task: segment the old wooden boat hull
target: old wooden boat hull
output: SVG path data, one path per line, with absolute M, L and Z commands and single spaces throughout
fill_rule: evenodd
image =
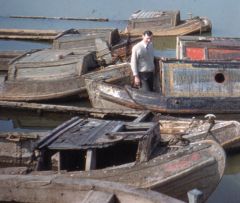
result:
M 225 154 L 221 146 L 213 141 L 207 140 L 187 143 L 182 145 L 167 145 L 159 141 L 159 125 L 155 122 L 140 122 L 143 118 L 138 118 L 132 123 L 119 121 L 88 119 L 80 119 L 75 117 L 59 126 L 38 142 L 37 147 L 32 155 L 34 161 L 30 165 L 31 167 L 15 169 L 4 168 L 0 170 L 3 173 L 27 173 L 35 166 L 39 171 L 32 171 L 31 174 L 46 174 L 58 172 L 64 177 L 85 178 L 104 180 L 123 183 L 140 188 L 152 189 L 185 201 L 187 200 L 187 192 L 193 188 L 197 188 L 203 192 L 203 202 L 208 197 L 215 188 L 220 180 L 223 174 L 225 166 Z M 119 155 L 128 154 L 128 156 L 115 156 L 117 151 Z M 104 159 L 100 158 L 104 155 Z M 97 150 L 95 155 L 94 150 Z
M 58 105 L 43 103 L 22 102 L 4 101 L 0 101 L 0 106 L 2 111 L 4 108 L 7 112 L 12 111 L 16 112 L 16 110 L 19 111 L 26 111 L 27 115 L 30 115 L 30 112 L 34 112 L 37 116 L 40 113 L 48 114 L 51 113 L 61 114 L 61 118 L 63 118 L 62 114 L 64 114 L 69 117 L 70 116 L 74 116 L 90 117 L 101 118 L 112 119 L 116 118 L 118 119 L 133 120 L 139 116 L 146 113 L 148 111 L 144 111 L 132 109 L 127 110 L 115 109 L 106 109 L 98 108 L 84 107 L 65 105 Z M 55 121 L 59 119 L 55 118 Z M 2 112 L 1 110 L 1 115 L 3 115 Z M 28 119 L 29 121 L 29 116 Z
M 194 98 L 186 97 L 177 97 L 179 98 L 172 97 L 168 97 L 160 96 L 159 93 L 148 93 L 131 88 L 126 86 L 125 88 L 114 85 L 110 85 L 105 83 L 93 83 L 96 88 L 92 95 L 96 93 L 97 97 L 94 98 L 94 102 L 92 99 L 92 105 L 96 108 L 108 108 L 129 109 L 131 108 L 141 110 L 148 110 L 156 112 L 165 113 L 172 113 L 191 114 L 195 113 L 199 114 L 216 113 L 239 113 L 239 107 L 238 103 L 240 102 L 240 98 L 228 98 L 214 97 L 216 98 L 208 97 L 192 97 Z
M 129 69 L 129 65 L 116 66 L 108 70 L 108 78 L 104 71 L 97 73 L 93 76 L 90 74 L 85 76 L 86 84 L 91 102 L 94 107 L 103 108 L 117 108 L 126 109 L 131 108 L 148 110 L 165 113 L 218 113 L 239 113 L 239 100 L 240 102 L 239 81 L 238 79 L 240 63 L 236 62 L 204 61 L 182 61 L 171 60 L 160 62 L 160 70 L 158 74 L 156 74 L 155 86 L 156 92 L 145 92 L 129 86 L 120 85 L 109 82 L 111 76 L 113 81 L 115 77 L 120 81 L 122 76 L 122 80 L 127 81 L 127 80 L 123 78 L 128 78 L 128 84 L 130 85 L 131 76 L 128 70 Z M 107 79 L 104 81 L 105 75 Z
M 203 202 L 208 197 L 217 185 L 223 174 L 225 166 L 225 153 L 222 147 L 214 141 L 210 140 L 206 140 L 188 143 L 184 145 L 164 145 L 159 136 L 159 126 L 157 122 L 127 122 L 110 120 L 88 119 L 81 119 L 75 117 L 57 127 L 38 143 L 36 150 L 39 154 L 37 171 L 32 174 L 40 174 L 47 170 L 62 172 L 62 176 L 80 177 L 120 182 L 140 188 L 146 188 L 155 190 L 185 201 L 187 200 L 187 192 L 193 188 L 197 188 L 204 193 Z M 54 167 L 54 158 L 57 163 L 57 168 Z
M 207 140 L 209 141 L 202 141 L 193 143 L 186 147 L 178 147 L 178 150 L 167 153 L 163 155 L 153 157 L 147 162 L 136 164 L 133 163 L 120 166 L 115 166 L 108 168 L 86 171 L 79 171 L 64 173 L 63 176 L 69 176 L 76 178 L 78 177 L 96 179 L 123 183 L 129 185 L 139 188 L 151 189 L 168 195 L 187 202 L 187 192 L 193 188 L 197 188 L 203 192 L 203 202 L 207 199 L 217 186 L 224 172 L 225 164 L 225 154 L 220 145 L 213 141 Z M 41 172 L 35 172 L 32 174 L 41 174 Z M 159 149 L 161 152 L 161 147 Z
M 11 119 L 15 129 L 7 131 L 0 132 L 0 167 L 30 167 L 34 165 L 35 155 L 35 149 L 36 145 L 48 136 L 51 130 L 63 123 L 67 120 L 73 116 L 67 115 L 63 115 L 59 116 L 59 114 L 47 115 L 51 117 L 46 120 L 40 118 L 36 119 L 31 113 L 33 109 L 30 111 L 20 111 L 17 113 L 12 113 Z M 83 118 L 89 117 L 94 118 L 116 119 L 120 120 L 131 121 L 136 120 L 136 122 L 145 121 L 151 121 L 153 116 L 151 113 L 142 111 L 127 111 L 123 112 L 117 111 L 105 111 L 90 109 L 79 109 L 77 114 Z M 0 120 L 9 120 L 9 117 L 5 117 L 3 109 L 1 109 L 1 113 Z M 59 126 L 58 130 L 61 128 Z M 9 112 L 9 108 L 7 111 Z M 62 125 L 65 126 L 66 124 Z
M 135 203 L 180 203 L 181 201 L 160 193 L 148 190 L 138 189 L 137 188 L 118 183 L 96 180 L 58 176 L 54 175 L 43 176 L 23 175 L 19 176 L 9 175 L 0 175 L 1 186 L 0 201 L 9 202 L 35 202 L 39 203 L 50 202 L 57 202 L 61 203 L 68 202 L 95 202 L 104 203 L 111 202 L 126 203 L 130 202 Z
M 94 58 L 94 54 L 90 52 L 81 52 L 69 50 L 56 50 L 46 49 L 26 53 L 12 62 L 9 66 L 8 74 L 5 79 L 0 85 L 0 100 L 15 101 L 33 101 L 46 100 L 60 98 L 78 94 L 85 91 L 84 79 L 83 81 L 82 75 L 90 71 L 95 69 L 98 65 Z
M 99 62 L 100 63 L 105 65 L 115 63 L 118 61 L 122 62 L 130 59 L 132 46 L 141 40 L 141 38 L 135 38 L 123 35 L 119 33 L 118 29 L 108 28 L 96 28 L 94 29 L 71 29 L 64 32 L 55 39 L 54 39 L 52 47 L 55 49 L 79 49 L 92 51 L 96 51 L 96 55 Z
M 233 120 L 215 120 L 213 115 L 207 114 L 205 119 L 196 118 L 194 117 L 190 119 L 188 118 L 179 118 L 168 116 L 164 116 L 158 115 L 158 119 L 160 124 L 160 130 L 162 139 L 174 143 L 182 142 L 186 141 L 191 142 L 207 139 L 211 139 L 219 143 L 225 150 L 239 149 L 240 139 L 240 122 Z M 206 118 L 209 116 L 213 116 L 213 120 L 210 118 Z
M 114 45 L 118 43 L 120 39 L 120 35 L 119 34 L 118 29 L 110 28 L 93 28 L 91 29 L 72 29 L 64 31 L 63 33 L 54 39 L 52 46 L 55 49 L 65 49 L 86 48 L 86 47 L 93 50 L 91 51 L 96 50 L 95 38 L 96 39 L 101 39 L 107 42 L 110 46 Z
M 75 116 L 105 119 L 116 119 L 120 120 L 140 122 L 156 121 L 160 123 L 160 130 L 162 138 L 166 141 L 177 142 L 182 140 L 178 138 L 184 138 L 190 141 L 194 141 L 206 139 L 211 139 L 216 141 L 225 149 L 238 149 L 240 141 L 240 124 L 235 120 L 226 120 L 228 121 L 220 120 L 217 116 L 213 124 L 206 118 L 202 119 L 193 117 L 194 118 L 183 118 L 154 114 L 148 111 L 129 109 L 130 110 L 112 109 L 86 108 L 80 107 L 57 105 L 20 102 L 8 102 L 0 101 L 1 110 L 0 113 L 1 114 L 0 118 L 4 120 L 8 119 L 8 115 L 9 111 L 12 111 L 11 116 L 12 121 L 15 128 L 29 128 L 33 129 L 40 126 L 45 130 L 47 131 L 55 127 L 75 115 Z M 43 118 L 36 119 L 36 113 L 41 112 L 47 115 L 49 119 L 41 119 Z
M 141 36 L 143 32 L 147 29 L 151 30 L 154 34 L 154 36 L 178 36 L 191 34 L 196 33 L 210 32 L 212 28 L 211 22 L 208 18 L 204 17 L 195 17 L 185 20 L 180 20 L 180 11 L 142 11 L 140 10 L 133 14 L 132 15 L 129 20 L 125 32 L 130 34 L 134 36 Z
M 36 40 L 41 40 L 51 41 L 57 37 L 63 31 L 51 30 L 43 30 L 25 29 L 0 29 L 0 38 L 3 39 L 13 39 Z
M 31 165 L 33 160 L 33 156 L 36 143 L 47 135 L 47 133 L 43 131 L 36 131 L 34 132 L 1 132 L 0 135 L 0 168 L 7 167 L 27 167 Z
M 239 60 L 240 58 L 240 39 L 236 38 L 219 37 L 201 36 L 178 36 L 177 38 L 177 42 L 176 53 L 177 59 L 203 60 Z

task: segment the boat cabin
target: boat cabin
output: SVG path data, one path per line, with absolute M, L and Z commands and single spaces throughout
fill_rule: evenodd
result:
M 141 38 L 135 37 L 135 38 L 127 36 L 120 35 L 118 29 L 112 28 L 98 28 L 94 29 L 78 29 L 80 30 L 71 29 L 64 32 L 54 40 L 52 45 L 53 49 L 68 49 L 87 50 L 96 52 L 96 57 L 101 64 L 110 64 L 120 60 L 121 61 L 125 61 L 130 57 L 131 53 L 132 46 L 141 40 Z
M 98 65 L 93 52 L 84 51 L 62 50 L 42 49 L 44 50 L 36 50 L 28 52 L 15 60 L 9 65 L 8 78 L 7 76 L 8 81 L 25 80 L 30 80 L 34 81 L 38 80 L 42 81 L 43 80 L 53 80 L 76 77 L 88 72 L 99 66 Z
M 161 94 L 166 97 L 179 98 L 183 97 L 194 98 L 221 98 L 238 98 L 240 95 L 239 87 L 240 83 L 240 62 L 218 61 L 190 61 L 172 60 L 161 62 L 161 86 L 162 90 Z
M 101 39 L 105 41 L 106 41 L 109 46 L 113 46 L 117 44 L 120 40 L 120 35 L 118 31 L 118 29 L 112 28 L 97 28 L 93 29 L 71 29 L 64 32 L 55 39 L 54 39 L 52 47 L 55 49 L 85 48 L 88 47 L 88 51 L 90 49 L 95 50 L 95 39 Z
M 159 124 L 154 122 L 149 122 L 145 123 L 116 121 L 112 120 L 84 119 L 80 119 L 79 117 L 75 117 L 56 128 L 46 137 L 38 143 L 37 149 L 40 155 L 38 163 L 38 170 L 49 170 L 53 169 L 70 171 L 99 169 L 107 167 L 117 166 L 132 162 L 137 163 L 148 161 L 152 152 L 158 143 L 159 137 Z
M 203 60 L 240 60 L 240 39 L 238 38 L 215 37 L 206 36 L 178 36 L 177 38 L 176 49 L 176 53 L 177 59 Z
M 204 32 L 210 32 L 212 28 L 212 24 L 210 20 L 206 17 L 192 16 L 191 14 L 189 19 L 180 19 L 180 10 L 175 10 L 171 11 L 171 10 L 166 11 L 160 10 L 146 11 L 142 10 L 138 10 L 129 17 L 128 23 L 123 33 L 133 36 L 141 36 L 145 30 L 151 30 L 155 36 L 178 36 L 187 35 L 191 34 L 196 33 L 200 34 Z
M 0 100 L 15 101 L 40 101 L 53 99 L 64 98 L 71 96 L 79 95 L 84 97 L 85 90 L 85 84 L 82 75 L 90 72 L 99 68 L 95 53 L 93 52 L 78 50 L 65 50 L 44 49 L 42 50 L 32 50 L 14 59 L 9 65 L 8 72 L 4 75 L 0 85 Z
M 133 29 L 143 28 L 150 27 L 163 27 L 161 28 L 173 27 L 179 24 L 180 22 L 180 12 L 179 10 L 173 11 L 148 11 L 138 10 L 130 16 L 126 30 L 130 31 Z

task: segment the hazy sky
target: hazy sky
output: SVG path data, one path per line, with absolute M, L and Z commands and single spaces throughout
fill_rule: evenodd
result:
M 134 11 L 142 9 L 143 10 L 181 10 L 181 18 L 188 18 L 188 13 L 192 13 L 194 17 L 195 15 L 209 17 L 213 24 L 213 29 L 217 29 L 221 34 L 221 29 L 226 29 L 230 35 L 239 36 L 240 34 L 240 27 L 237 23 L 240 19 L 240 1 L 234 0 L 157 0 L 93 0 L 43 0 L 39 1 L 31 0 L 0 0 L 0 15 L 3 16 L 17 15 L 32 16 L 71 17 L 86 17 L 107 18 L 115 20 L 127 19 Z
M 240 9 L 238 5 L 240 5 L 239 1 L 231 0 L 226 1 L 224 0 L 134 0 L 116 0 L 57 0 L 43 0 L 39 1 L 31 0 L 0 0 L 0 14 L 4 16 L 15 15 L 36 15 L 59 16 L 76 16 L 83 17 L 92 15 L 98 17 L 118 18 L 126 18 L 134 11 L 141 9 L 150 9 L 148 10 L 157 9 L 161 10 L 172 9 L 174 10 L 179 9 L 184 13 L 191 12 L 196 15 L 203 15 L 212 14 L 209 12 L 216 12 L 216 14 L 222 14 L 224 10 L 226 13 L 227 5 L 232 9 Z M 234 10 L 231 12 L 235 12 Z

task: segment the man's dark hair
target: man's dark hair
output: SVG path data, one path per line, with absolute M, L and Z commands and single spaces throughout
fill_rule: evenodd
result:
M 152 31 L 148 30 L 144 31 L 143 33 L 144 37 L 146 34 L 148 36 L 152 36 L 153 35 Z

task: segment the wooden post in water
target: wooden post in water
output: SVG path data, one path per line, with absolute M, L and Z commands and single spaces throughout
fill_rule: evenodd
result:
M 196 189 L 194 189 L 192 190 L 187 193 L 189 201 L 189 203 L 199 203 L 203 202 L 203 194 L 200 190 Z

